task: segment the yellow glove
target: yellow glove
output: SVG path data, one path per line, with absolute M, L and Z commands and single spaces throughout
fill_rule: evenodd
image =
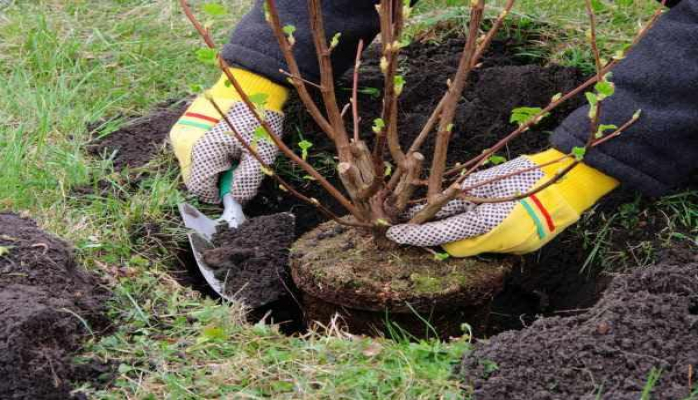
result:
M 421 225 L 402 224 L 392 227 L 387 234 L 390 239 L 399 243 L 420 246 L 441 246 L 454 257 L 465 257 L 486 253 L 526 254 L 540 249 L 565 229 L 579 220 L 581 214 L 592 206 L 602 197 L 618 186 L 618 181 L 582 163 L 577 166 L 560 181 L 536 194 L 520 201 L 475 205 L 459 200 L 449 203 L 437 216 L 441 220 Z M 504 198 L 528 192 L 548 181 L 560 170 L 571 164 L 572 159 L 513 176 L 471 190 L 466 195 L 483 198 Z M 547 163 L 563 156 L 562 152 L 552 149 L 532 156 L 523 156 L 506 163 L 472 175 L 463 184 L 464 189 L 480 182 Z M 419 210 L 418 206 L 407 214 L 408 218 Z
M 198 96 L 170 131 L 170 142 L 179 161 L 187 189 L 205 202 L 216 203 L 220 201 L 218 182 L 220 174 L 231 169 L 235 162 L 239 162 L 239 166 L 235 169 L 231 193 L 236 201 L 243 204 L 254 196 L 264 176 L 259 163 L 235 139 L 226 123 L 210 102 L 203 96 Z M 282 135 L 283 115 L 281 111 L 288 97 L 288 89 L 265 78 L 244 70 L 233 68 L 231 71 L 248 96 L 262 94 L 266 96 L 266 120 L 278 136 Z M 226 85 L 227 79 L 224 73 L 217 83 L 207 92 L 227 115 L 241 136 L 249 143 L 253 140 L 255 131 L 259 125 L 254 116 L 241 101 L 241 97 L 234 87 Z M 257 151 L 266 163 L 272 164 L 279 150 L 271 143 L 262 140 L 257 142 Z

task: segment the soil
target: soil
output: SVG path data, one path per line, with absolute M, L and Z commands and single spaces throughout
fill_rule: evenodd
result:
M 77 266 L 69 246 L 64 242 L 40 230 L 33 221 L 11 213 L 0 213 L 0 321 L 0 375 L 4 377 L 0 384 L 0 399 L 63 399 L 70 398 L 71 382 L 87 375 L 85 367 L 73 365 L 71 359 L 81 342 L 88 334 L 84 324 L 88 324 L 94 335 L 107 327 L 108 321 L 104 314 L 104 304 L 109 296 L 108 291 L 101 287 L 98 279 Z
M 336 310 L 343 317 L 346 327 L 353 333 L 384 333 L 389 329 L 385 326 L 386 312 L 394 323 L 417 337 L 423 337 L 426 330 L 425 319 L 430 322 L 440 337 L 461 336 L 461 324 L 468 322 L 480 333 L 485 326 L 490 303 L 493 297 L 503 286 L 504 279 L 513 266 L 510 259 L 483 261 L 472 259 L 450 259 L 440 262 L 430 253 L 422 249 L 412 248 L 381 251 L 377 249 L 372 237 L 356 229 L 348 229 L 331 221 L 304 235 L 293 245 L 291 271 L 294 281 L 302 293 L 306 320 L 328 324 Z
M 249 219 L 237 229 L 231 229 L 223 224 L 213 239 L 214 248 L 204 252 L 204 261 L 215 270 L 215 276 L 225 283 L 224 292 L 232 297 L 239 298 L 252 308 L 262 307 L 287 295 L 290 282 L 287 268 L 290 248 L 294 240 L 295 217 L 290 213 L 282 213 Z
M 473 399 L 556 399 L 569 398 L 592 399 L 639 399 L 653 368 L 660 371 L 660 377 L 654 388 L 652 398 L 667 399 L 687 399 L 692 391 L 689 369 L 698 367 L 698 341 L 694 340 L 698 332 L 698 263 L 673 265 L 658 265 L 615 278 L 599 303 L 585 313 L 573 317 L 540 319 L 527 329 L 500 334 L 489 341 L 478 343 L 473 351 L 464 358 L 461 368 L 464 383 L 473 388 Z
M 183 113 L 188 105 L 184 100 L 177 102 L 166 102 L 156 107 L 149 115 L 132 119 L 116 131 L 95 140 L 88 148 L 89 154 L 108 158 L 112 158 L 115 171 L 120 171 L 126 168 L 136 168 L 145 165 L 157 154 L 163 150 L 167 138 L 172 127 Z M 95 131 L 97 127 L 93 125 L 91 131 Z

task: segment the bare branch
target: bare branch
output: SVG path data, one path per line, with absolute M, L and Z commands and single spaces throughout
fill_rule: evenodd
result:
M 354 141 L 358 142 L 360 139 L 359 130 L 359 126 L 360 120 L 358 106 L 358 91 L 359 71 L 361 64 L 361 57 L 363 50 L 364 44 L 363 40 L 360 40 L 358 45 L 354 69 L 353 78 L 352 99 L 351 101 L 352 105 L 353 117 Z
M 600 82 L 603 80 L 603 70 L 601 58 L 598 46 L 597 35 L 597 28 L 596 17 L 590 0 L 585 0 L 586 7 L 590 22 L 590 42 L 595 61 L 597 81 Z M 602 108 L 602 101 L 600 98 L 595 104 L 589 105 L 594 108 L 593 114 L 590 119 L 591 122 L 589 136 L 585 148 L 588 149 L 593 142 L 599 126 Z
M 308 0 L 308 5 L 310 17 L 310 25 L 320 68 L 321 88 L 321 92 L 328 117 L 329 122 L 333 129 L 335 143 L 340 161 L 345 162 L 351 161 L 351 156 L 349 148 L 349 140 L 346 130 L 336 98 L 333 69 L 331 59 L 331 50 L 328 46 L 326 38 L 320 0 Z
M 300 81 L 305 84 L 314 87 L 319 90 L 322 89 L 320 85 L 313 82 L 311 82 L 301 77 L 297 76 L 294 75 L 282 69 L 279 69 L 279 72 L 284 75 L 288 77 L 289 79 L 294 80 Z
M 472 2 L 469 33 L 463 54 L 455 77 L 449 88 L 440 118 L 439 127 L 429 179 L 428 198 L 436 198 L 442 191 L 444 173 L 446 165 L 448 148 L 451 137 L 456 109 L 470 73 L 473 68 L 472 62 L 476 48 L 478 34 L 484 11 L 485 0 L 476 0 Z
M 398 165 L 402 165 L 405 159 L 405 155 L 401 148 L 398 135 L 398 98 L 400 94 L 397 89 L 397 81 L 398 58 L 401 48 L 400 41 L 404 25 L 403 0 L 382 0 L 380 4 L 380 11 L 381 25 L 389 27 L 386 37 L 387 42 L 382 42 L 383 58 L 380 63 L 385 66 L 384 77 L 384 104 L 382 118 L 385 124 L 383 130 L 391 156 Z
M 492 41 L 496 36 L 512 9 L 515 4 L 516 0 L 508 0 L 508 1 L 492 27 L 487 34 L 482 42 L 478 47 L 477 53 L 473 58 L 472 63 L 472 67 L 475 68 L 486 51 L 489 47 Z

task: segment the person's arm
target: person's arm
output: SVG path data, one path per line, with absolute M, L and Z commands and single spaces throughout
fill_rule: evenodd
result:
M 685 180 L 692 171 L 698 167 L 698 0 L 671 1 L 676 6 L 665 14 L 613 72 L 612 80 L 616 85 L 616 94 L 604 102 L 602 108 L 602 123 L 620 125 L 630 119 L 635 111 L 642 110 L 642 116 L 635 125 L 619 137 L 608 142 L 589 152 L 584 161 L 589 165 L 619 180 L 622 184 L 651 196 L 662 195 Z M 574 146 L 583 146 L 589 134 L 588 106 L 581 108 L 568 117 L 555 132 L 552 138 L 553 147 L 568 153 Z
M 279 72 L 279 68 L 288 70 L 277 41 L 264 17 L 263 0 L 257 0 L 253 8 L 236 27 L 229 42 L 223 47 L 222 56 L 228 63 L 264 76 L 286 86 L 287 78 Z M 375 6 L 378 0 L 335 0 L 322 1 L 324 24 L 328 41 L 337 33 L 342 33 L 338 47 L 333 50 L 332 57 L 335 74 L 339 75 L 353 65 L 358 43 L 361 38 L 368 45 L 379 31 L 379 20 Z M 319 82 L 319 70 L 310 27 L 307 0 L 276 0 L 282 26 L 291 25 L 296 26 L 294 52 L 304 78 L 310 81 Z

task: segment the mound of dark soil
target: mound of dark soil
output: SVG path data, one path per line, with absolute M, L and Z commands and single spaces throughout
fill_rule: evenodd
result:
M 85 322 L 94 332 L 107 326 L 103 306 L 109 292 L 99 286 L 98 280 L 76 265 L 71 251 L 66 243 L 40 230 L 33 221 L 8 213 L 0 213 L 0 377 L 0 399 L 65 399 L 70 397 L 71 381 L 77 376 L 76 370 L 71 363 L 71 356 L 87 333 Z
M 654 398 L 667 399 L 687 399 L 691 393 L 689 371 L 698 366 L 698 263 L 678 266 L 660 265 L 615 278 L 599 303 L 585 313 L 574 317 L 541 319 L 522 331 L 503 333 L 486 342 L 477 344 L 475 350 L 464 358 L 461 369 L 465 383 L 473 389 L 473 399 L 557 399 L 572 398 L 595 399 L 639 399 L 653 368 L 662 372 L 653 392 Z
M 186 108 L 187 104 L 182 102 L 177 102 L 173 104 L 163 104 L 157 108 L 149 115 L 132 119 L 118 130 L 97 140 L 88 147 L 88 152 L 93 155 L 98 156 L 113 157 L 114 170 L 119 171 L 127 167 L 134 168 L 147 164 L 163 147 L 169 132 Z
M 256 308 L 278 300 L 288 292 L 288 268 L 289 249 L 294 239 L 295 217 L 288 212 L 249 219 L 237 229 L 221 228 L 213 239 L 215 248 L 204 252 L 204 258 L 207 264 L 215 270 L 215 276 L 220 280 L 225 282 L 225 293 L 244 300 L 247 305 Z

